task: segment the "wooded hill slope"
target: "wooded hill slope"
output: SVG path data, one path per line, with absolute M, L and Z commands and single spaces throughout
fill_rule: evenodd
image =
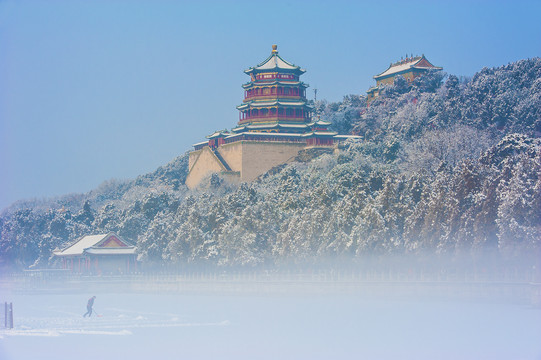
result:
M 533 264 L 541 249 L 541 59 L 534 58 L 491 69 L 485 68 L 469 80 L 432 72 L 410 85 L 401 77 L 367 108 L 364 96 L 348 95 L 340 103 L 316 102 L 316 116 L 332 122 L 336 131 L 361 135 L 364 140 L 341 144 L 339 153 L 305 152 L 295 162 L 275 168 L 252 183 L 232 187 L 215 174 L 200 190 L 190 191 L 184 185 L 187 169 L 187 153 L 156 171 L 131 181 L 110 181 L 88 194 L 74 194 L 47 200 L 21 201 L 3 211 L 0 221 L 0 265 L 6 267 L 44 266 L 50 263 L 51 251 L 85 235 L 113 231 L 138 246 L 140 260 L 147 263 L 188 264 L 208 264 L 214 266 L 252 266 L 312 262 L 332 258 L 359 258 L 365 255 L 417 254 L 475 256 L 489 252 L 503 259 L 517 259 L 526 264 Z

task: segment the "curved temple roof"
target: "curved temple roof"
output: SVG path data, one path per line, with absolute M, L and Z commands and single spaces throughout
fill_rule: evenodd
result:
M 302 100 L 298 101 L 270 100 L 272 101 L 258 101 L 260 102 L 251 101 L 237 106 L 237 109 L 242 110 L 251 107 L 251 108 L 260 107 L 264 107 L 280 105 L 285 106 L 305 106 L 309 108 L 312 108 L 312 106 L 307 104 L 307 101 Z
M 382 78 L 386 77 L 406 71 L 412 68 L 419 69 L 428 70 L 426 69 L 442 70 L 442 67 L 437 67 L 431 64 L 424 56 L 410 58 L 395 64 L 391 64 L 388 69 L 383 72 L 379 74 L 374 76 L 374 79 Z
M 85 236 L 83 237 L 73 244 L 61 250 L 57 250 L 53 252 L 55 256 L 81 256 L 85 254 L 109 254 L 128 255 L 132 255 L 136 253 L 136 248 L 126 241 L 120 238 L 113 233 L 107 233 L 109 234 L 91 235 Z M 107 242 L 108 240 L 113 240 L 109 245 Z
M 288 62 L 279 56 L 277 49 L 277 45 L 273 45 L 273 49 L 270 56 L 261 63 L 254 67 L 250 67 L 250 68 L 244 71 L 247 75 L 253 72 L 263 72 L 271 70 L 285 70 L 297 72 L 301 74 L 306 71 L 295 65 Z

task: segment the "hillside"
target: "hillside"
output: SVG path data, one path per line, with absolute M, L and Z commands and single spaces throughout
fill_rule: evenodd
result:
M 362 141 L 343 143 L 337 153 L 304 153 L 293 163 L 275 168 L 252 183 L 232 187 L 215 175 L 200 190 L 190 191 L 183 185 L 187 170 L 187 154 L 180 156 L 154 172 L 130 181 L 110 181 L 87 194 L 68 195 L 57 199 L 20 202 L 5 210 L 0 219 L 0 265 L 12 267 L 43 266 L 48 264 L 51 251 L 86 234 L 113 231 L 138 245 L 140 261 L 151 263 L 186 264 L 210 264 L 214 266 L 250 266 L 310 262 L 331 258 L 357 258 L 365 255 L 444 254 L 471 256 L 487 253 L 533 265 L 541 249 L 541 139 L 541 59 L 534 58 L 491 69 L 485 68 L 468 80 L 435 72 L 421 78 L 411 85 L 399 77 L 394 86 L 385 88 L 379 98 L 367 106 L 364 96 L 348 95 L 340 103 L 316 102 L 316 116 L 331 122 L 336 131 L 361 135 Z

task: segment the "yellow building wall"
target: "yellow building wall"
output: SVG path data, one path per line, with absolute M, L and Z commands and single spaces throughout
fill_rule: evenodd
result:
M 409 82 L 413 81 L 416 77 L 420 76 L 420 73 L 416 73 L 412 70 L 408 71 L 408 72 L 396 75 L 390 76 L 390 77 L 379 80 L 376 81 L 377 86 L 382 85 L 390 85 L 394 84 L 394 80 L 396 76 L 400 75 L 406 79 Z
M 189 157 L 189 170 L 190 172 L 192 168 L 203 151 L 204 150 L 198 150 L 190 152 Z
M 378 85 L 376 86 L 385 85 L 392 85 L 394 82 L 394 77 L 388 77 L 390 78 L 380 79 L 382 80 L 377 80 L 376 84 Z
M 304 149 L 306 144 L 302 143 L 272 142 L 244 141 L 239 141 L 234 143 L 222 145 L 217 150 L 227 164 L 232 169 L 228 172 L 212 151 L 207 147 L 190 153 L 189 164 L 189 173 L 186 180 L 186 185 L 191 189 L 195 188 L 204 178 L 213 173 L 221 173 L 230 181 L 239 181 L 248 182 L 253 180 L 274 167 L 284 163 L 293 158 L 298 154 L 300 150 Z
M 208 146 L 200 150 L 190 153 L 189 164 L 190 170 L 186 179 L 186 185 L 191 189 L 195 187 L 207 176 L 213 173 L 218 173 L 226 170 L 216 156 L 210 149 Z M 193 164 L 191 163 L 193 158 Z
M 306 144 L 300 143 L 257 142 L 243 141 L 242 148 L 242 160 L 241 181 L 251 181 L 276 166 L 284 163 L 296 156 L 300 150 L 304 149 L 305 145 Z
M 242 169 L 242 142 L 238 141 L 233 143 L 221 145 L 217 150 L 225 161 L 228 164 L 232 171 L 236 171 L 240 172 Z
M 415 77 L 413 72 L 407 72 L 409 73 L 401 74 L 401 75 L 409 82 L 413 81 Z

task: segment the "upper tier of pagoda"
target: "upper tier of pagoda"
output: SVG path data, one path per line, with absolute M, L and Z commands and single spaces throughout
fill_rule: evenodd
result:
M 305 70 L 285 60 L 279 56 L 276 45 L 273 45 L 271 55 L 257 66 L 245 70 L 246 74 L 250 75 L 251 81 L 243 85 L 245 91 L 243 103 L 236 107 L 239 111 L 239 126 L 256 124 L 260 125 L 267 124 L 271 126 L 277 124 L 305 124 L 310 122 L 312 107 L 307 104 L 306 93 L 307 84 L 301 82 L 299 78 Z

